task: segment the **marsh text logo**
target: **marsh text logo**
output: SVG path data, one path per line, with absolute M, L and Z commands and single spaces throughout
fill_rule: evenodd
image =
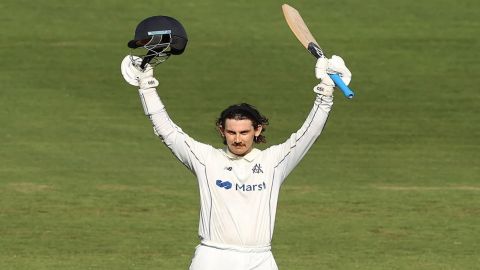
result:
M 235 183 L 235 190 L 238 191 L 245 192 L 249 192 L 262 191 L 267 189 L 267 186 L 265 182 L 261 182 L 263 183 L 253 184 L 243 184 Z M 218 179 L 220 180 L 216 180 L 216 186 L 217 186 L 226 190 L 230 190 L 233 186 L 232 182 L 231 182 L 227 180 L 222 180 Z

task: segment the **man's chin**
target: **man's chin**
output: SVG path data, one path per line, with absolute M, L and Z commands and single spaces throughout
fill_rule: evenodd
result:
M 250 150 L 245 147 L 240 147 L 232 146 L 230 147 L 229 148 L 230 152 L 238 156 L 242 156 L 246 155 L 249 151 L 247 150 Z

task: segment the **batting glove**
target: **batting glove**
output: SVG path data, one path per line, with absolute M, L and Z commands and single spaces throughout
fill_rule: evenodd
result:
M 145 115 L 150 116 L 163 110 L 164 106 L 159 97 L 155 89 L 158 85 L 158 81 L 153 77 L 153 69 L 148 63 L 143 71 L 139 66 L 142 60 L 139 57 L 127 55 L 123 60 L 121 64 L 121 71 L 123 76 L 127 83 L 135 86 L 139 86 L 139 93 L 143 108 L 144 108 Z
M 157 79 L 153 77 L 153 69 L 148 70 L 150 71 L 140 72 L 139 73 L 136 78 L 138 79 L 140 89 L 145 89 L 154 88 L 158 86 L 159 84 Z
M 333 81 L 328 74 L 339 74 L 339 75 L 347 86 L 351 80 L 351 73 L 345 64 L 344 60 L 340 56 L 333 55 L 331 59 L 328 59 L 324 57 L 318 59 L 315 68 L 315 74 L 316 78 L 321 80 L 322 82 L 314 87 L 314 92 L 326 96 L 333 96 L 333 89 L 335 85 Z
M 140 57 L 127 55 L 123 60 L 121 64 L 121 71 L 124 78 L 128 83 L 135 86 L 139 86 L 140 89 L 145 89 L 154 88 L 158 86 L 158 80 L 153 77 L 153 69 L 148 63 L 143 71 L 139 66 L 142 61 Z
M 340 56 L 332 55 L 331 60 L 330 58 L 328 62 L 327 73 L 329 74 L 333 74 L 338 73 L 341 78 L 346 85 L 349 85 L 350 81 L 351 81 L 352 75 L 350 71 L 346 66 L 345 62 L 344 61 Z

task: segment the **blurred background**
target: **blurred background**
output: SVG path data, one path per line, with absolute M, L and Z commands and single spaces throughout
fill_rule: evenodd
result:
M 266 147 L 282 142 L 301 126 L 312 105 L 315 61 L 294 37 L 283 18 L 280 1 L 133 1 L 3 0 L 0 4 L 0 128 L 0 269 L 187 269 L 197 243 L 199 201 L 195 177 L 180 164 L 153 133 L 149 120 L 144 116 L 136 88 L 125 83 L 120 73 L 120 61 L 130 52 L 126 45 L 140 20 L 153 15 L 167 15 L 178 19 L 186 29 L 189 39 L 185 54 L 171 58 L 155 69 L 159 92 L 173 120 L 190 135 L 200 141 L 223 147 L 214 127 L 215 118 L 228 105 L 241 102 L 252 103 L 270 119 Z M 376 1 L 304 1 L 287 2 L 299 10 L 311 31 L 327 54 L 342 55 L 353 74 L 351 87 L 357 94 L 353 100 L 346 100 L 340 92 L 336 93 L 334 108 L 322 135 L 282 188 L 272 249 L 280 269 L 479 269 L 480 181 L 479 101 L 480 70 L 478 0 Z

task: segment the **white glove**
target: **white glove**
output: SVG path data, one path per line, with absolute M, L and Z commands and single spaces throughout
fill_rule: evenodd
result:
M 126 82 L 130 84 L 135 86 L 139 86 L 139 93 L 143 108 L 144 108 L 145 115 L 149 116 L 159 112 L 163 110 L 164 106 L 159 97 L 155 89 L 158 85 L 158 81 L 153 77 L 153 69 L 148 63 L 143 72 L 139 67 L 142 60 L 140 57 L 127 55 L 123 60 L 121 64 L 121 72 Z
M 314 87 L 314 92 L 326 96 L 333 96 L 333 89 L 335 85 L 333 81 L 328 74 L 339 74 L 339 75 L 347 86 L 351 80 L 351 73 L 345 64 L 344 60 L 340 56 L 333 55 L 331 59 L 328 59 L 324 57 L 318 59 L 315 68 L 315 74 L 316 78 L 321 80 L 321 83 Z
M 347 85 L 349 85 L 350 81 L 351 81 L 352 75 L 350 71 L 346 66 L 344 61 L 340 56 L 332 55 L 331 59 L 329 59 L 328 64 L 327 73 L 329 74 L 333 74 L 337 73 L 342 78 L 343 82 Z
M 321 80 L 320 84 L 316 85 L 313 89 L 315 93 L 320 94 L 326 96 L 332 96 L 333 94 L 333 89 L 335 85 L 332 79 L 328 76 L 327 72 L 329 60 L 325 57 L 322 57 L 317 60 L 315 68 L 315 74 L 316 78 Z
M 145 89 L 154 88 L 158 86 L 158 80 L 153 77 L 153 69 L 148 63 L 143 71 L 139 67 L 142 60 L 140 57 L 127 55 L 123 60 L 121 64 L 121 71 L 123 76 L 127 83 L 135 86 L 139 86 L 140 89 Z

